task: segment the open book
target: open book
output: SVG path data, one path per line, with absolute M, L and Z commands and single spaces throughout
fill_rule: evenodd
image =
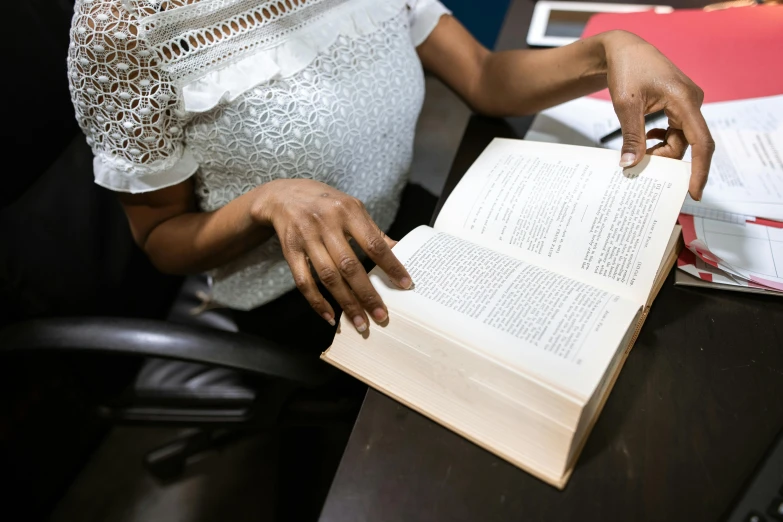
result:
M 346 321 L 323 359 L 554 486 L 563 488 L 656 294 L 677 256 L 679 233 L 675 223 L 688 187 L 690 164 L 648 155 L 638 167 L 621 170 L 617 151 L 496 138 L 478 158 L 447 201 L 434 227 L 419 227 L 402 239 L 393 250 L 412 275 L 414 289 L 400 291 L 377 267 L 369 277 L 388 306 L 390 319 L 385 326 L 374 325 L 362 336 Z

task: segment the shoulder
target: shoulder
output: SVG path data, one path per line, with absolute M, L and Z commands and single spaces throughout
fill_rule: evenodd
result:
M 71 58 L 78 54 L 83 65 L 85 61 L 104 63 L 108 63 L 129 57 L 135 57 L 136 61 L 130 61 L 129 66 L 135 65 L 139 58 L 149 55 L 146 45 L 141 42 L 139 25 L 141 1 L 121 0 L 76 0 L 70 33 L 71 47 Z
M 76 0 L 74 7 L 74 15 L 71 27 L 71 40 L 86 43 L 92 43 L 96 39 L 108 39 L 119 43 L 124 40 L 135 39 L 138 35 L 139 4 L 127 0 Z
M 418 47 L 425 40 L 438 24 L 441 17 L 452 13 L 438 0 L 409 0 L 408 4 L 408 8 L 410 12 L 411 28 L 411 35 L 414 46 Z
M 74 6 L 74 26 L 79 21 L 99 20 L 106 21 L 114 21 L 132 18 L 134 7 L 125 0 L 76 0 Z

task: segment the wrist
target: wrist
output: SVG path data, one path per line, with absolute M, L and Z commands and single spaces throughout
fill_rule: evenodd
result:
M 251 191 L 252 195 L 252 201 L 250 211 L 251 216 L 255 224 L 267 227 L 273 227 L 273 217 L 275 214 L 275 208 L 277 204 L 277 197 L 279 190 L 278 186 L 283 180 L 274 180 L 258 186 Z
M 599 80 L 603 87 L 606 87 L 607 78 L 615 54 L 620 50 L 626 51 L 631 46 L 641 43 L 645 43 L 642 39 L 635 35 L 626 31 L 618 30 L 612 30 L 593 36 L 581 41 L 587 46 L 586 50 L 588 58 L 583 61 L 586 65 L 581 74 L 581 79 L 595 81 Z
M 615 56 L 619 51 L 626 52 L 634 46 L 643 45 L 649 45 L 643 39 L 636 35 L 627 31 L 621 30 L 612 30 L 596 35 L 595 37 L 600 46 L 599 55 L 602 61 L 601 66 L 603 74 L 607 74 L 613 60 Z
M 580 75 L 580 79 L 588 79 L 605 78 L 608 73 L 608 49 L 612 44 L 611 42 L 612 38 L 610 32 L 596 35 L 580 41 L 586 54 L 582 62 L 584 65 Z

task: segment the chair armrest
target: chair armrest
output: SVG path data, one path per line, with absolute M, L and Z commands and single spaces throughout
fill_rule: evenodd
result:
M 174 359 L 219 366 L 292 381 L 309 386 L 321 384 L 330 378 L 332 369 L 320 361 L 316 353 L 306 357 L 295 350 L 261 338 L 241 333 L 226 332 L 203 327 L 177 324 L 153 320 L 101 317 L 74 317 L 33 320 L 10 325 L 0 331 L 0 353 L 31 350 L 115 353 Z

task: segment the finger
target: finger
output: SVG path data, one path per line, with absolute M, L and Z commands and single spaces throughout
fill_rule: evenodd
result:
M 390 248 L 394 248 L 397 244 L 399 242 L 388 237 L 385 233 L 381 232 L 383 238 L 386 243 L 389 247 Z
M 339 273 L 361 305 L 373 318 L 377 322 L 384 322 L 388 317 L 387 310 L 380 296 L 372 284 L 363 266 L 343 235 L 332 235 L 323 238 L 327 251 L 337 268 Z M 389 248 L 384 241 L 384 247 Z
M 367 318 L 359 302 L 351 291 L 324 244 L 316 242 L 309 242 L 306 248 L 311 263 L 321 281 L 337 301 L 345 314 L 360 333 L 366 332 L 368 325 Z
M 654 145 L 646 150 L 646 154 L 652 155 L 656 155 L 656 151 L 665 146 L 665 143 L 662 142 Z
M 682 130 L 673 128 L 669 128 L 666 132 L 663 143 L 656 147 L 650 153 L 655 155 L 677 159 L 682 159 L 688 147 L 688 143 Z
M 404 289 L 409 289 L 412 285 L 411 277 L 405 268 L 393 253 L 385 235 L 376 225 L 365 211 L 361 211 L 350 221 L 348 231 L 360 247 L 389 277 L 396 284 Z
M 623 143 L 621 151 L 621 159 L 619 165 L 624 168 L 636 165 L 643 157 L 646 149 L 644 109 L 639 96 L 630 95 L 632 96 L 622 95 L 618 101 L 614 103 L 615 109 L 620 122 L 623 139 Z
M 664 141 L 665 139 L 667 130 L 660 128 L 653 128 L 647 132 L 646 137 L 649 140 L 657 140 Z
M 684 110 L 680 119 L 683 123 L 682 130 L 687 141 L 692 148 L 692 173 L 690 182 L 689 193 L 694 200 L 700 200 L 707 181 L 710 167 L 715 148 L 715 144 L 706 122 L 697 106 Z
M 297 288 L 303 295 L 313 309 L 332 326 L 335 326 L 335 312 L 329 303 L 323 296 L 319 290 L 312 276 L 309 264 L 304 253 L 299 252 L 297 253 L 290 253 L 285 256 L 290 268 Z

